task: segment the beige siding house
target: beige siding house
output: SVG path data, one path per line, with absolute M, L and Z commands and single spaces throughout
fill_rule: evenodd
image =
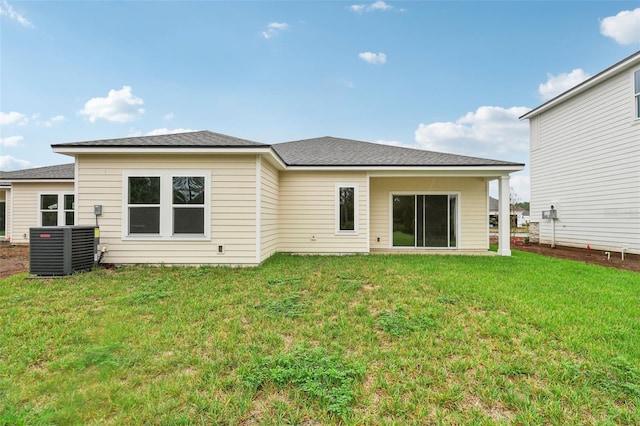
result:
M 539 243 L 635 253 L 640 254 L 640 51 L 632 55 L 521 117 L 530 121 L 531 192 L 531 222 L 539 222 Z M 556 211 L 557 219 L 543 218 L 543 212 L 551 210 L 552 205 Z
M 67 164 L 28 169 L 9 172 L 3 172 L 0 176 L 0 208 L 4 208 L 4 235 L 0 235 L 0 239 L 10 241 L 14 244 L 29 244 L 29 228 L 39 226 L 51 226 L 74 225 L 76 221 L 75 212 L 74 175 L 74 164 Z
M 522 164 L 454 155 L 327 137 L 269 145 L 205 131 L 178 134 L 56 144 L 53 151 L 75 157 L 75 211 L 78 225 L 99 225 L 106 263 L 144 263 L 257 265 L 277 252 L 330 254 L 369 253 L 377 251 L 464 252 L 484 253 L 488 251 L 488 181 L 499 180 L 500 198 L 508 212 L 509 174 L 522 169 Z M 510 255 L 508 226 L 504 226 L 499 255 Z

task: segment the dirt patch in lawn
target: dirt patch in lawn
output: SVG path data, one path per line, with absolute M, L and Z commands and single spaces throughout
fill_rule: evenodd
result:
M 0 243 L 0 278 L 5 278 L 18 273 L 27 272 L 29 269 L 29 251 L 28 246 L 16 245 L 12 245 L 8 243 Z
M 605 251 L 582 248 L 578 248 L 558 246 L 552 248 L 548 245 L 530 244 L 515 242 L 512 245 L 512 249 L 536 253 L 547 256 L 600 265 L 614 268 L 640 272 L 640 256 L 638 255 L 625 253 L 624 260 L 622 260 L 622 256 L 620 252 L 609 252 L 608 256 Z

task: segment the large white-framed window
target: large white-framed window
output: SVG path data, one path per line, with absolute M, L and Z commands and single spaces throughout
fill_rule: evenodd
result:
M 636 120 L 640 120 L 640 69 L 639 69 L 634 72 L 634 98 L 635 114 L 635 118 Z
M 211 173 L 207 170 L 148 170 L 144 171 L 123 171 L 123 227 L 122 231 L 124 239 L 210 239 L 210 230 L 211 226 L 210 211 Z
M 358 185 L 355 183 L 336 183 L 335 188 L 335 234 L 348 234 L 353 235 L 358 233 Z
M 63 192 L 43 192 L 38 194 L 38 209 L 39 207 L 38 222 L 39 226 L 54 226 L 75 225 L 75 197 L 73 193 Z

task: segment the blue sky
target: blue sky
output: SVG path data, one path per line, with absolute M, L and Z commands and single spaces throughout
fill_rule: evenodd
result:
M 389 2 L 329 1 L 200 1 L 38 2 L 0 0 L 0 169 L 9 170 L 70 162 L 71 158 L 52 153 L 49 144 L 56 143 L 204 129 L 271 144 L 326 135 L 528 163 L 528 123 L 517 120 L 521 114 L 640 49 L 640 6 L 638 1 L 555 1 L 449 2 L 427 1 Z M 513 176 L 512 185 L 521 199 L 529 199 L 528 169 Z

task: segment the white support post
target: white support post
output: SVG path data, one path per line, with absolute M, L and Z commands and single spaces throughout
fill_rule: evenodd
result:
M 510 175 L 502 176 L 498 179 L 499 192 L 499 239 L 498 254 L 502 256 L 511 256 L 510 241 L 510 185 L 509 187 Z

